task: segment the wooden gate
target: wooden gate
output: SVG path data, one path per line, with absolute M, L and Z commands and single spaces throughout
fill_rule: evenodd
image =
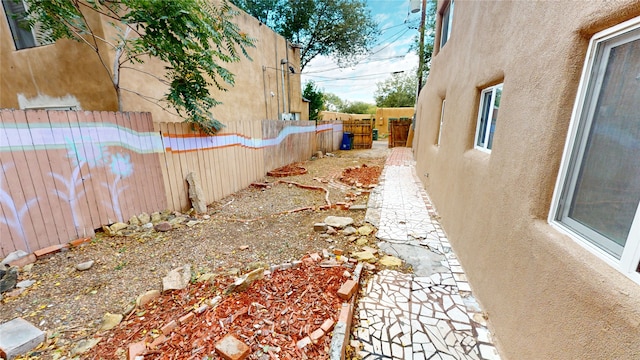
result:
M 346 121 L 343 121 L 343 131 L 353 133 L 354 137 L 352 147 L 352 149 L 368 149 L 372 148 L 372 136 L 373 124 L 372 120 L 350 120 Z
M 399 119 L 401 120 L 394 119 L 390 119 L 389 121 L 390 135 L 388 139 L 389 143 L 389 148 L 396 147 L 405 147 L 406 145 L 409 131 L 412 121 L 409 119 Z

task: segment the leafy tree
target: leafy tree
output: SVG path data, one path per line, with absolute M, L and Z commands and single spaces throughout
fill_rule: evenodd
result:
M 429 74 L 430 68 L 430 64 L 434 47 L 436 23 L 436 14 L 437 0 L 427 0 L 424 35 L 423 60 L 422 84 L 424 85 Z M 418 56 L 420 56 L 420 52 L 419 35 L 415 35 L 413 42 L 410 47 L 410 51 L 415 51 Z M 420 76 L 419 71 L 417 76 Z
M 365 102 L 357 101 L 351 102 L 347 101 L 344 106 L 340 108 L 340 112 L 351 114 L 375 114 L 376 110 L 376 106 Z
M 358 56 L 366 53 L 376 40 L 378 33 L 377 23 L 373 19 L 371 14 L 364 0 L 233 0 L 236 5 L 272 28 L 291 42 L 302 45 L 301 58 L 301 71 L 314 58 L 319 55 L 331 55 L 342 65 L 350 63 Z
M 321 90 L 318 89 L 313 81 L 308 81 L 305 85 L 303 92 L 303 97 L 309 101 L 309 120 L 318 120 L 318 115 L 320 111 L 324 110 L 324 95 Z
M 339 111 L 345 106 L 344 102 L 341 98 L 336 95 L 332 93 L 324 93 L 324 107 L 326 110 L 333 111 Z
M 374 94 L 377 107 L 412 107 L 415 105 L 415 101 L 417 86 L 417 79 L 412 71 L 411 73 L 397 73 L 392 75 L 387 79 L 376 84 L 377 89 Z
M 232 20 L 238 13 L 224 0 L 217 7 L 204 0 L 58 0 L 54 1 L 26 0 L 30 25 L 39 24 L 49 41 L 65 38 L 73 39 L 91 48 L 110 77 L 118 100 L 119 110 L 122 110 L 122 91 L 131 91 L 120 86 L 121 68 L 137 69 L 129 65 L 143 63 L 146 57 L 156 58 L 166 63 L 166 73 L 157 79 L 170 87 L 165 99 L 180 115 L 186 114 L 186 120 L 208 133 L 214 133 L 224 126 L 213 118 L 210 109 L 221 103 L 211 95 L 210 86 L 222 91 L 234 85 L 234 75 L 220 64 L 241 61 L 240 53 L 249 58 L 245 48 L 254 46 L 254 40 L 246 36 Z M 91 12 L 108 20 L 117 33 L 114 39 L 101 38 L 101 25 L 89 20 Z M 159 105 L 157 101 L 141 94 L 137 94 Z

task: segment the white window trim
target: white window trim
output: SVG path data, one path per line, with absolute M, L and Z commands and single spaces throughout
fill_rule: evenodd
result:
M 640 256 L 640 240 L 635 244 L 628 243 L 629 250 L 623 252 L 620 260 L 598 247 L 588 240 L 584 238 L 571 229 L 555 219 L 560 207 L 560 202 L 565 181 L 571 170 L 570 165 L 574 144 L 577 139 L 582 111 L 587 95 L 590 76 L 594 65 L 596 52 L 598 44 L 622 34 L 622 33 L 640 28 L 640 17 L 637 17 L 595 34 L 590 41 L 578 88 L 578 92 L 574 105 L 561 161 L 560 169 L 555 186 L 548 221 L 552 227 L 571 238 L 582 247 L 596 256 L 623 274 L 636 282 L 640 284 L 640 275 L 636 270 Z M 628 239 L 640 238 L 640 204 L 634 216 L 633 222 L 629 232 Z
M 494 107 L 495 102 L 496 90 L 499 88 L 503 88 L 503 83 L 495 85 L 486 88 L 481 91 L 480 100 L 476 125 L 476 129 L 474 139 L 474 149 L 482 151 L 486 153 L 491 153 L 491 149 L 487 149 L 488 140 L 490 135 L 491 127 L 491 121 L 493 118 Z M 487 122 L 488 120 L 487 126 L 485 129 L 485 140 L 486 138 L 485 146 L 479 146 L 477 145 L 480 128 L 482 114 L 484 102 L 482 101 L 485 94 L 491 92 L 491 107 L 488 115 Z
M 440 41 L 439 48 L 442 49 L 450 39 L 451 35 L 452 27 L 453 16 L 454 6 L 454 0 L 452 0 L 444 7 L 443 15 L 446 13 L 448 15 L 446 19 L 442 16 L 440 35 Z M 446 37 L 444 37 L 443 29 L 445 28 L 445 22 L 447 25 Z

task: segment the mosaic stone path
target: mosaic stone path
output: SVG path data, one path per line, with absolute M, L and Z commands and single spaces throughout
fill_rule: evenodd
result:
M 413 265 L 415 273 L 407 274 L 389 270 L 385 270 L 375 275 L 366 286 L 365 293 L 357 303 L 356 320 L 352 335 L 361 345 L 358 353 L 364 360 L 385 359 L 469 359 L 488 360 L 501 359 L 494 346 L 482 312 L 472 293 L 463 271 L 437 219 L 437 214 L 416 176 L 411 148 L 394 148 L 386 163 L 379 186 L 370 196 L 366 219 L 378 227 L 377 235 L 382 250 L 400 257 Z

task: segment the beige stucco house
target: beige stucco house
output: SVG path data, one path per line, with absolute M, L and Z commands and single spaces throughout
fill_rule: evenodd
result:
M 640 359 L 640 118 L 640 1 L 438 1 L 436 43 L 429 78 L 419 97 L 414 146 L 418 174 L 442 218 L 443 225 L 478 298 L 485 310 L 504 359 Z
M 7 11 L 19 12 L 23 5 L 12 1 L 2 1 L 0 20 L 0 108 L 39 109 L 117 110 L 117 97 L 108 75 L 93 51 L 88 46 L 71 40 L 60 40 L 53 44 L 40 44 L 37 31 L 21 30 Z M 308 103 L 302 101 L 300 79 L 300 50 L 254 18 L 241 11 L 235 19 L 240 29 L 256 40 L 256 47 L 247 49 L 253 61 L 243 58 L 239 63 L 224 64 L 235 76 L 235 85 L 226 92 L 214 90 L 213 97 L 224 103 L 213 109 L 213 115 L 224 124 L 238 120 L 279 120 L 285 112 L 287 119 L 308 120 Z M 154 103 L 166 94 L 168 88 L 155 78 L 164 74 L 164 64 L 154 59 L 149 59 L 142 65 L 122 69 L 121 87 L 125 89 L 122 105 L 123 111 L 150 111 L 155 122 L 167 122 L 182 121 L 180 117 L 166 111 Z M 107 39 L 113 38 L 115 33 L 108 20 L 93 14 L 87 14 L 97 36 Z M 112 64 L 114 52 L 106 47 L 101 50 L 106 53 L 107 64 Z M 163 107 L 168 103 L 159 102 Z
M 375 120 L 376 118 L 375 127 L 381 136 L 388 135 L 390 131 L 389 122 L 391 120 L 411 120 L 414 114 L 414 107 L 399 107 L 397 108 L 377 108 L 376 113 Z

